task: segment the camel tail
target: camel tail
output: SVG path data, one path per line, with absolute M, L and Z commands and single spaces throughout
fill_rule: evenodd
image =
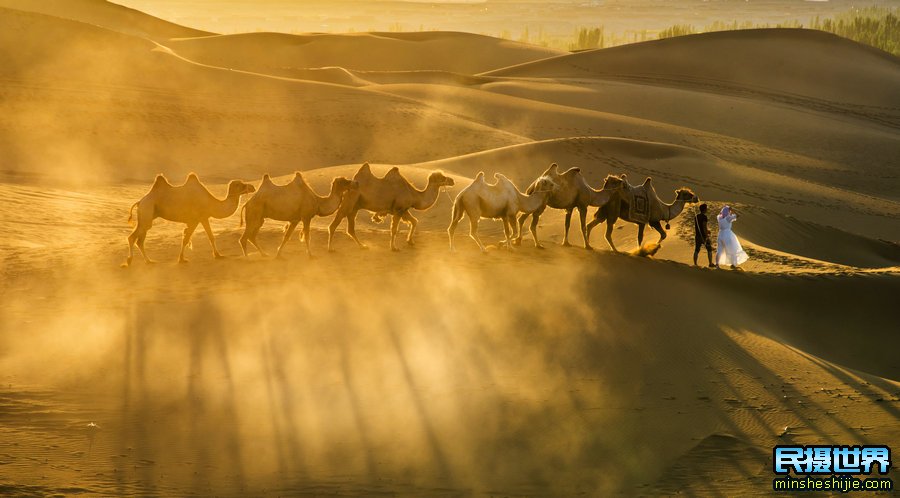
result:
M 139 201 L 137 202 L 133 203 L 129 211 L 128 223 L 131 225 L 134 225 L 133 212 L 135 207 L 138 205 Z

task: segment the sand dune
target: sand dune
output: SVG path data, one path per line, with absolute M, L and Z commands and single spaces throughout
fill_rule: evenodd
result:
M 0 8 L 0 248 L 0 495 L 292 496 L 296 495 L 519 496 L 753 495 L 770 493 L 772 447 L 777 444 L 900 444 L 900 365 L 895 313 L 900 257 L 896 59 L 826 35 L 789 30 L 712 34 L 563 56 L 476 74 L 553 54 L 541 49 L 475 35 L 444 33 L 321 35 L 254 34 L 169 40 L 178 30 L 108 4 L 81 0 L 31 5 L 63 18 Z M 336 175 L 351 177 L 364 160 L 380 175 L 395 164 L 420 189 L 435 168 L 457 181 L 420 219 L 416 244 L 390 252 L 388 226 L 360 212 L 357 227 L 367 251 L 340 232 L 326 253 L 328 216 L 314 220 L 311 260 L 295 237 L 281 259 L 239 256 L 240 215 L 210 221 L 223 260 L 214 259 L 203 231 L 195 234 L 186 265 L 176 265 L 184 225 L 157 219 L 145 245 L 158 264 L 124 268 L 129 209 L 160 171 L 176 184 L 196 170 L 215 196 L 224 196 L 231 177 L 258 182 L 264 172 L 283 184 L 296 169 L 323 195 Z M 568 239 L 577 247 L 561 247 L 564 212 L 548 208 L 538 228 L 547 249 L 498 247 L 503 230 L 497 221 L 481 222 L 489 252 L 482 255 L 462 225 L 452 254 L 447 239 L 452 199 L 478 172 L 503 173 L 524 188 L 551 163 L 579 168 L 596 188 L 608 173 L 626 173 L 633 184 L 650 175 L 662 200 L 671 201 L 675 187 L 690 186 L 714 213 L 726 202 L 740 211 L 735 230 L 751 257 L 742 272 L 691 267 L 694 206 L 675 218 L 659 252 L 650 259 L 607 250 L 600 225 L 593 235 L 594 252 L 582 249 L 576 221 Z M 637 226 L 620 222 L 611 236 L 625 252 L 636 247 Z M 281 242 L 283 222 L 268 221 L 258 237 L 267 250 Z
M 429 70 L 473 74 L 553 56 L 561 52 L 530 45 L 475 34 L 448 32 L 422 32 L 418 33 L 381 33 L 292 35 L 276 33 L 253 33 L 172 40 L 170 47 L 188 58 L 212 65 L 276 74 L 284 74 L 292 69 L 337 66 L 350 70 L 373 71 L 412 71 Z
M 157 48 L 153 42 L 66 20 L 5 9 L 0 13 L 0 44 L 11 55 L 0 69 L 3 113 L 15 119 L 4 121 L 0 143 L 7 157 L 18 157 L 3 169 L 16 174 L 54 176 L 59 180 L 102 181 L 109 179 L 148 179 L 160 171 L 179 177 L 194 169 L 204 176 L 256 176 L 268 171 L 275 174 L 366 159 L 384 162 L 434 159 L 483 149 L 486 143 L 496 146 L 528 140 L 397 96 L 364 92 L 348 87 L 293 80 L 199 65 Z M 58 144 L 51 149 L 40 145 L 47 143 Z
M 527 78 L 581 78 L 604 77 L 631 79 L 652 84 L 684 86 L 698 85 L 708 91 L 745 92 L 752 96 L 759 94 L 772 97 L 781 94 L 819 99 L 839 105 L 843 104 L 891 108 L 895 113 L 900 104 L 900 97 L 890 89 L 900 83 L 900 66 L 895 57 L 875 49 L 823 32 L 801 29 L 766 29 L 717 32 L 667 39 L 567 55 L 490 72 L 485 75 Z
M 160 41 L 172 38 L 211 35 L 212 33 L 181 26 L 105 0 L 0 0 L 0 7 L 49 15 L 61 18 L 97 25 L 113 31 Z

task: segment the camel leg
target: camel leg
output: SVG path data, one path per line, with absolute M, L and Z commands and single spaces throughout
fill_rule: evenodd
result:
M 638 248 L 642 247 L 643 236 L 644 234 L 645 224 L 638 224 L 638 235 L 637 240 L 638 244 Z
M 218 259 L 222 259 L 225 257 L 220 253 L 218 252 L 215 241 L 215 238 L 210 225 L 208 219 L 203 219 L 201 223 L 206 233 L 212 247 L 214 258 Z
M 137 246 L 144 260 L 148 264 L 156 263 L 147 256 L 143 246 L 147 231 L 142 228 L 140 230 L 136 227 L 134 231 L 128 236 L 129 252 L 126 262 L 121 266 L 126 267 L 130 266 L 133 259 L 133 250 L 135 246 Z
M 532 220 L 530 226 L 530 232 L 533 238 L 535 248 L 543 249 L 545 247 L 538 241 L 537 229 L 539 221 L 539 215 L 535 212 L 532 216 Z
M 307 219 L 308 220 L 303 220 L 303 229 L 301 235 L 304 241 L 306 246 L 307 254 L 308 258 L 313 258 L 311 251 L 310 242 L 310 238 L 311 220 Z
M 347 217 L 347 233 L 358 245 L 362 249 L 368 249 L 368 246 L 362 243 L 358 238 L 355 231 L 355 224 L 356 212 L 352 212 Z
M 522 241 L 522 229 L 525 223 L 529 216 L 533 216 L 533 214 L 527 213 L 523 213 L 518 215 L 516 222 L 517 230 L 517 234 L 515 238 L 515 245 L 520 245 Z
M 276 258 L 280 258 L 283 249 L 295 230 L 299 221 L 291 221 L 286 228 L 283 234 L 283 239 L 278 248 L 276 254 Z
M 343 218 L 343 214 L 339 211 L 335 216 L 333 220 L 329 226 L 328 246 L 328 252 L 334 252 L 332 245 L 333 240 L 335 232 Z
M 660 243 L 665 239 L 667 238 L 667 234 L 665 230 L 662 228 L 661 223 L 660 221 L 655 221 L 650 223 L 650 226 L 656 230 L 660 235 L 660 239 L 659 239 L 658 243 Z
M 390 249 L 395 252 L 400 250 L 395 246 L 395 239 L 399 231 L 399 227 L 401 219 L 400 215 L 394 214 L 391 217 L 391 222 L 390 233 L 391 231 L 390 240 Z
M 135 243 L 137 239 L 136 233 L 136 227 L 132 232 L 127 238 L 128 246 L 128 255 L 125 262 L 122 265 L 122 267 L 129 267 L 133 259 L 133 251 Z
M 259 231 L 264 221 L 261 219 L 252 229 L 248 237 L 248 241 L 258 250 L 263 257 L 268 257 L 268 254 L 264 250 L 258 243 L 257 238 Z M 248 224 L 249 227 L 249 221 Z
M 587 207 L 580 206 L 576 209 L 578 209 L 580 225 L 581 232 L 583 237 L 584 245 L 584 249 L 592 249 L 586 229 L 586 223 Z
M 262 255 L 266 255 L 256 242 L 256 238 L 264 221 L 265 220 L 254 216 L 252 218 L 248 212 L 246 219 L 245 229 L 239 240 L 243 255 L 248 257 L 248 252 L 247 248 L 248 242 L 254 246 Z
M 451 222 L 448 228 L 448 235 L 449 239 L 450 251 L 452 252 L 454 251 L 453 240 L 454 235 L 458 224 L 464 215 L 464 211 L 459 203 L 454 203 L 451 218 Z
M 408 211 L 406 211 L 401 218 L 409 224 L 409 233 L 406 240 L 409 245 L 414 245 L 413 236 L 417 226 L 417 219 Z
M 503 223 L 504 231 L 506 238 L 504 242 L 506 246 L 507 250 L 512 250 L 512 245 L 513 225 L 517 223 L 516 221 L 515 214 L 507 217 L 503 218 Z
M 605 237 L 610 247 L 614 252 L 619 252 L 616 248 L 612 239 L 612 232 L 614 227 L 614 223 L 607 220 L 607 227 Z
M 565 226 L 564 241 L 562 245 L 567 247 L 571 245 L 568 240 L 571 219 L 572 213 L 572 209 L 567 209 L 565 217 Z
M 145 250 L 144 245 L 146 237 L 147 232 L 143 232 L 138 238 L 136 244 L 142 255 L 144 259 L 146 264 L 153 264 L 156 262 L 148 257 Z
M 129 267 L 133 259 L 133 254 L 134 246 L 138 245 L 142 256 L 146 263 L 154 263 L 147 256 L 143 248 L 143 241 L 146 237 L 147 229 L 139 222 L 138 222 L 132 232 L 128 237 L 129 252 L 126 261 L 122 266 L 125 267 Z
M 478 224 L 480 217 L 470 216 L 469 215 L 470 227 L 470 231 L 469 235 L 478 245 L 482 253 L 487 253 L 486 249 L 484 245 L 480 239 L 477 232 Z
M 243 257 L 247 257 L 248 255 L 247 251 L 247 247 L 249 236 L 248 238 L 249 227 L 245 227 L 245 228 L 239 239 L 239 244 L 241 248 Z
M 139 210 L 136 222 L 131 234 L 127 238 L 129 246 L 129 253 L 125 263 L 121 266 L 128 267 L 133 260 L 133 248 L 137 246 L 146 264 L 156 263 L 148 257 L 144 248 L 144 243 L 147 234 L 153 223 L 153 218 L 146 215 L 142 217 Z
M 184 253 L 185 249 L 190 243 L 192 235 L 195 230 L 197 226 L 197 222 L 193 222 L 188 224 L 183 231 L 183 237 L 180 254 L 179 253 L 178 263 L 186 263 L 187 261 L 184 257 Z

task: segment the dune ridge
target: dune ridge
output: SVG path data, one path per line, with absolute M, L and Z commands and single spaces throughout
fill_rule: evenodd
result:
M 532 61 L 561 54 L 557 51 L 481 35 L 453 32 L 389 33 L 374 32 L 346 34 L 308 34 L 254 33 L 187 38 L 172 40 L 169 47 L 193 60 L 223 67 L 231 67 L 278 74 L 292 69 L 336 66 L 358 71 L 415 71 L 428 70 L 473 74 L 528 61 Z
M 895 113 L 900 106 L 900 98 L 884 82 L 900 83 L 900 64 L 895 57 L 876 49 L 824 32 L 802 29 L 755 29 L 706 33 L 570 54 L 484 73 L 483 75 L 528 78 L 578 78 L 611 77 L 663 84 L 701 85 L 710 92 L 719 87 L 726 91 L 745 89 L 752 93 L 756 91 L 772 96 L 777 94 L 802 96 L 842 105 L 859 105 L 885 108 Z M 817 75 L 814 80 L 809 78 L 810 73 Z

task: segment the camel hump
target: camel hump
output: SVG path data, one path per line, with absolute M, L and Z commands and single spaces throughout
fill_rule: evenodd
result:
M 548 168 L 544 173 L 545 175 L 553 173 L 558 173 L 558 164 L 554 162 Z
M 359 171 L 371 171 L 371 168 L 368 162 L 365 162 L 360 166 Z
M 185 184 L 201 184 L 200 180 L 196 173 L 192 172 L 187 175 L 186 181 L 185 179 Z
M 272 185 L 273 183 L 269 174 L 267 173 L 263 175 L 262 182 L 260 182 L 264 185 Z
M 400 167 L 394 166 L 385 174 L 385 177 L 400 177 L 401 175 L 399 168 Z
M 474 180 L 476 182 L 484 182 L 484 179 L 485 175 L 483 171 L 480 171 L 476 176 Z
M 164 186 L 169 186 L 170 184 L 163 174 L 161 173 L 156 176 L 156 177 L 152 187 L 153 188 Z
M 647 177 L 644 182 L 643 185 L 644 186 L 648 186 L 651 184 L 652 180 L 652 178 L 651 177 Z

